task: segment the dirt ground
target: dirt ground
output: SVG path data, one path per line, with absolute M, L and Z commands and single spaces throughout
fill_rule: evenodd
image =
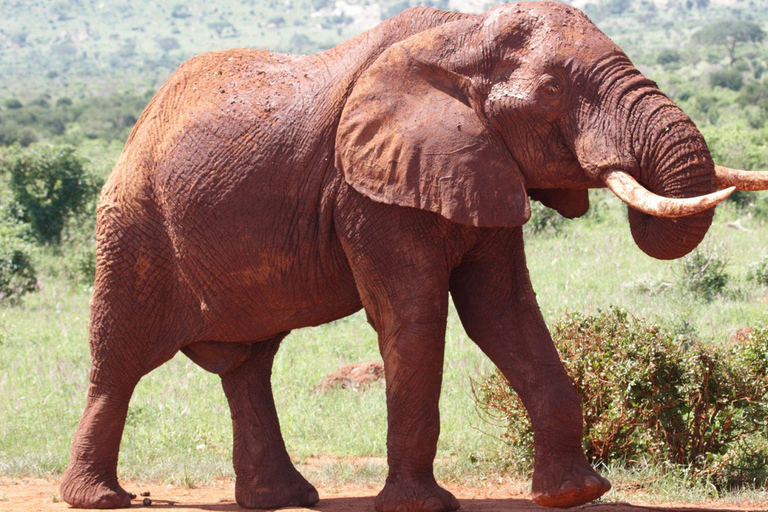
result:
M 234 501 L 234 481 L 219 481 L 215 485 L 192 489 L 163 485 L 126 482 L 124 487 L 131 492 L 149 492 L 152 502 L 149 507 L 142 506 L 143 497 L 139 496 L 133 503 L 132 508 L 152 508 L 182 512 L 213 511 L 234 511 L 239 509 Z M 0 483 L 0 511 L 44 512 L 70 510 L 69 506 L 59 500 L 56 480 L 25 478 L 17 479 L 1 478 Z M 505 512 L 554 510 L 533 505 L 526 495 L 521 495 L 504 486 L 481 488 L 463 488 L 452 484 L 449 489 L 459 498 L 463 512 Z M 321 500 L 313 509 L 299 508 L 281 509 L 287 511 L 353 512 L 373 512 L 373 499 L 379 489 L 371 487 L 340 487 L 329 489 L 319 488 Z M 672 504 L 644 506 L 640 504 L 612 504 L 586 505 L 575 510 L 587 509 L 591 512 L 628 512 L 651 511 L 689 512 L 718 511 L 768 511 L 768 503 L 760 507 L 730 507 Z

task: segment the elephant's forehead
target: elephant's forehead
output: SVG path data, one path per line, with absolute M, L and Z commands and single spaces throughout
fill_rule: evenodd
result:
M 551 58 L 555 53 L 570 57 L 576 56 L 591 61 L 605 55 L 620 51 L 616 45 L 592 23 L 584 13 L 570 6 L 554 2 L 523 2 L 499 6 L 486 14 L 483 24 L 486 31 L 504 39 L 510 35 L 522 32 L 527 34 L 526 48 L 531 54 L 545 53 Z

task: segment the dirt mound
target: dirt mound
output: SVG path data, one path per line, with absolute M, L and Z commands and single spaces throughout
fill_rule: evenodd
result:
M 357 391 L 362 390 L 368 387 L 373 383 L 384 378 L 384 370 L 382 362 L 363 362 L 344 366 L 324 377 L 315 388 L 322 392 L 326 392 L 336 389 L 349 389 Z

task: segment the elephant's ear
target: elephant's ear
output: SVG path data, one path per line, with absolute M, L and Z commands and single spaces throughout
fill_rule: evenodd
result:
M 438 213 L 450 220 L 469 225 L 487 227 L 517 226 L 525 223 L 531 215 L 522 175 L 503 142 L 492 132 L 480 110 L 475 110 L 470 80 L 436 63 L 442 53 L 439 39 L 432 45 L 418 40 L 419 34 L 388 49 L 360 76 L 347 101 L 341 117 L 336 139 L 336 165 L 343 173 L 347 182 L 359 192 L 378 202 L 418 208 Z
M 530 198 L 540 202 L 550 208 L 554 209 L 564 217 L 570 219 L 580 217 L 587 213 L 589 206 L 588 190 L 564 189 L 529 189 L 528 194 Z

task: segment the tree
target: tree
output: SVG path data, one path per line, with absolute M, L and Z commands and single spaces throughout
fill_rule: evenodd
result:
M 603 1 L 602 6 L 606 11 L 612 15 L 622 15 L 630 8 L 632 3 L 631 0 L 608 0 L 604 2 Z
M 173 8 L 171 15 L 172 17 L 180 19 L 191 17 L 191 13 L 187 5 L 183 4 L 176 4 Z
M 0 162 L 0 171 L 7 172 L 10 176 L 10 183 L 15 202 L 19 204 L 23 210 L 24 221 L 29 222 L 35 235 L 40 241 L 58 243 L 66 220 L 69 215 L 81 211 L 91 197 L 95 194 L 97 186 L 85 168 L 83 160 L 72 146 L 33 146 L 27 149 L 13 147 L 7 151 Z
M 692 42 L 702 44 L 724 46 L 728 53 L 730 60 L 732 66 L 736 59 L 736 50 L 739 44 L 751 42 L 760 42 L 764 40 L 766 33 L 755 23 L 746 21 L 726 20 L 704 27 L 694 34 L 692 38 Z
M 172 37 L 166 37 L 164 38 L 159 38 L 156 42 L 160 48 L 165 54 L 173 50 L 179 49 L 180 45 L 177 39 Z
M 300 54 L 304 54 L 308 53 L 316 48 L 315 42 L 305 34 L 294 34 L 290 39 L 288 45 L 288 50 L 292 53 Z
M 723 70 L 716 71 L 710 74 L 709 79 L 710 85 L 713 87 L 723 87 L 735 91 L 739 91 L 743 85 L 743 80 L 742 73 L 735 69 L 721 69 Z
M 229 36 L 233 36 L 237 35 L 237 30 L 231 22 L 225 21 L 220 21 L 218 22 L 213 22 L 208 24 L 208 27 L 216 32 L 218 37 L 221 38 Z
M 385 20 L 395 16 L 404 10 L 409 8 L 410 4 L 408 0 L 402 0 L 392 4 L 388 7 L 381 10 L 381 19 Z

